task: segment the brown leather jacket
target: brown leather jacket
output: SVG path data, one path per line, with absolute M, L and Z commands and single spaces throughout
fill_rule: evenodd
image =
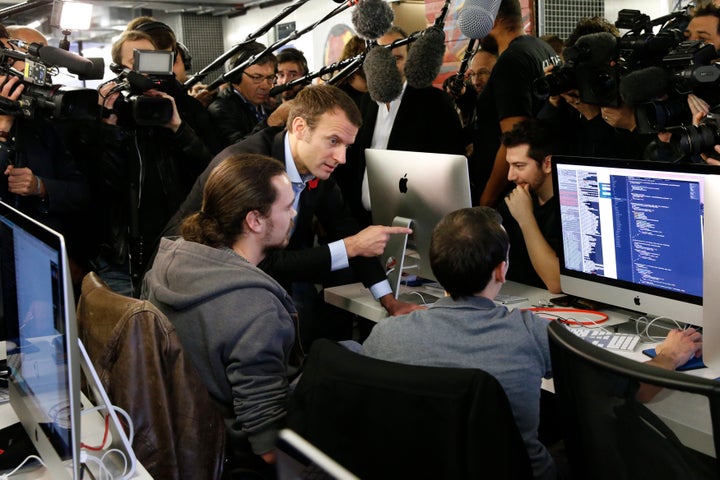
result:
M 193 365 L 184 353 L 173 326 L 161 312 L 149 302 L 123 296 L 111 291 L 95 273 L 91 272 L 83 280 L 81 297 L 77 307 L 78 331 L 111 402 L 127 411 L 134 422 L 135 434 L 132 446 L 137 458 L 155 479 L 215 479 L 221 477 L 224 455 L 225 429 L 222 417 L 207 392 Z

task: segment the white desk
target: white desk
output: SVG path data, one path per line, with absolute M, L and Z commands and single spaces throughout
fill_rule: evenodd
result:
M 105 423 L 103 418 L 98 411 L 91 411 L 93 412 L 81 413 L 81 440 L 88 445 L 99 445 L 102 441 L 105 430 Z M 0 428 L 4 428 L 20 421 L 10 403 L 0 404 Z M 51 471 L 43 467 L 19 474 L 15 474 L 10 478 L 21 480 L 50 479 L 54 478 Z M 152 477 L 138 460 L 134 478 L 140 480 L 145 480 L 152 479 Z M 0 359 L 6 359 L 6 354 L 5 343 L 3 340 L 0 344 Z M 82 398 L 82 404 L 83 410 L 93 407 L 83 393 Z
M 705 398 L 679 392 L 664 391 L 646 405 L 671 428 L 685 445 L 711 456 L 715 456 L 709 409 Z M 373 321 L 377 321 L 389 315 L 361 283 L 356 283 L 325 289 L 325 299 L 328 303 Z M 527 302 L 512 304 L 507 308 L 526 308 L 534 306 L 545 306 L 551 297 L 559 296 L 545 290 L 513 282 L 506 282 L 500 293 L 520 296 L 528 298 Z M 629 321 L 629 312 L 618 310 L 605 311 L 609 318 L 602 326 L 620 325 Z M 648 343 L 638 346 L 634 352 L 609 351 L 644 363 L 649 358 L 642 354 L 642 349 L 651 348 L 655 344 Z M 720 371 L 709 368 L 687 371 L 685 374 L 713 379 L 720 377 Z M 543 389 L 554 392 L 553 380 L 543 380 Z M 407 287 L 403 286 L 404 290 L 412 290 Z

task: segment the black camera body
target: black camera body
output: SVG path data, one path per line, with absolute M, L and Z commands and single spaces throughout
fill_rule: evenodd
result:
M 98 95 L 96 90 L 87 88 L 57 85 L 51 84 L 51 76 L 58 72 L 58 67 L 50 64 L 33 55 L 6 48 L 3 44 L 0 48 L 0 75 L 19 77 L 25 87 L 17 101 L 0 98 L 0 113 L 30 119 L 37 117 L 41 117 L 53 120 L 95 120 L 98 116 Z M 22 60 L 25 64 L 24 71 L 20 72 L 11 66 L 16 60 Z
M 125 126 L 161 126 L 167 124 L 173 117 L 173 105 L 170 99 L 147 95 L 143 92 L 153 89 L 167 92 L 174 79 L 172 68 L 174 61 L 174 52 L 164 51 L 134 50 L 134 70 L 130 70 L 117 66 L 110 66 L 113 71 L 120 74 L 115 81 L 119 83 L 121 95 L 114 103 L 113 109 L 118 118 L 118 124 Z

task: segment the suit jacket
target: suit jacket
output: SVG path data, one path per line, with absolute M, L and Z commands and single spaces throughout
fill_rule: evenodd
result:
M 221 143 L 224 148 L 243 139 L 251 133 L 258 122 L 257 118 L 250 108 L 247 103 L 243 101 L 232 86 L 227 86 L 229 87 L 219 93 L 217 97 L 208 107 L 208 111 L 215 127 L 219 133 Z
M 316 217 L 326 232 L 328 241 L 334 241 L 356 234 L 360 229 L 357 223 L 350 213 L 339 187 L 333 179 L 317 181 L 317 187 L 304 189 L 300 196 L 298 214 L 295 220 L 295 228 L 287 249 L 270 252 L 259 266 L 287 289 L 292 282 L 304 281 L 323 284 L 330 280 L 331 268 L 330 250 L 326 245 L 314 246 L 313 218 Z M 188 197 L 165 229 L 165 236 L 178 234 L 180 224 L 185 217 L 199 210 L 201 206 L 203 189 L 212 169 L 226 158 L 241 153 L 255 153 L 269 155 L 285 164 L 284 138 L 285 130 L 277 127 L 271 127 L 248 137 L 243 141 L 226 148 L 215 157 L 204 172 L 200 175 Z M 377 258 L 356 257 L 350 259 L 350 267 L 367 288 L 387 278 Z
M 465 150 L 462 138 L 462 124 L 449 96 L 443 91 L 433 87 L 417 89 L 407 85 L 405 89 L 389 139 L 387 149 L 436 153 L 463 154 Z M 371 146 L 379 105 L 366 94 L 361 104 L 363 115 L 363 124 L 356 137 L 355 142 L 349 150 L 346 164 L 338 167 L 333 175 L 343 192 L 353 214 L 363 227 L 371 223 L 370 214 L 364 208 L 361 201 L 362 183 L 366 166 L 364 150 Z

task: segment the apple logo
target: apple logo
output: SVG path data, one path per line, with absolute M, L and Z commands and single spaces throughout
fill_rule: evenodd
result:
M 404 194 L 408 192 L 407 183 L 408 183 L 407 174 L 405 174 L 399 181 L 399 191 Z
M 635 297 L 634 298 L 634 304 L 638 306 L 641 304 L 640 298 L 641 297 L 637 296 Z

